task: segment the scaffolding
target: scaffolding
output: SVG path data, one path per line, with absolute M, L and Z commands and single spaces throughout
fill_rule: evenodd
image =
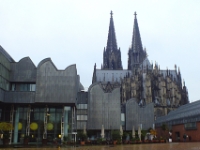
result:
M 10 114 L 10 122 L 13 126 L 13 122 L 14 110 L 14 106 L 12 104 Z M 12 141 L 12 135 L 13 131 L 12 128 L 9 132 L 9 138 L 10 136 L 9 143 L 10 145 Z
M 26 132 L 26 136 L 29 136 L 30 134 L 30 118 L 31 110 L 31 106 L 29 105 L 27 112 L 27 121 Z
M 47 139 L 47 128 L 48 114 L 48 110 L 49 110 L 47 106 L 46 106 L 44 114 L 44 126 L 43 139 Z
M 61 119 L 61 141 L 63 141 L 64 135 L 64 119 L 65 111 L 65 107 L 63 106 L 62 114 Z

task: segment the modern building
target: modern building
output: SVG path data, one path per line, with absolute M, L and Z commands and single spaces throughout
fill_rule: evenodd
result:
M 48 141 L 54 140 L 52 139 L 66 136 L 74 130 L 76 129 L 76 114 L 77 92 L 83 90 L 83 86 L 81 84 L 79 80 L 79 75 L 77 75 L 76 65 L 69 66 L 64 70 L 58 70 L 50 58 L 45 59 L 40 62 L 37 67 L 33 63 L 29 57 L 22 58 L 19 62 L 15 62 L 13 58 L 0 46 L 0 80 L 0 121 L 2 122 L 6 121 L 12 123 L 15 129 L 10 131 L 10 143 L 17 143 L 22 142 L 25 136 L 30 136 L 30 142 L 40 142 L 44 139 L 48 139 Z
M 97 69 L 95 63 L 92 81 L 88 91 L 84 91 L 83 85 L 80 82 L 80 78 L 77 72 L 76 65 L 72 65 L 63 70 L 58 70 L 50 58 L 43 59 L 36 67 L 29 57 L 22 58 L 19 62 L 15 62 L 13 58 L 0 46 L 0 122 L 11 122 L 15 129 L 10 131 L 10 143 L 18 143 L 22 142 L 25 136 L 30 136 L 30 142 L 40 143 L 44 140 L 50 142 L 57 138 L 63 140 L 64 136 L 70 136 L 81 130 L 86 129 L 90 137 L 100 137 L 102 124 L 105 130 L 105 138 L 111 138 L 111 130 L 119 130 L 121 125 L 125 131 L 131 131 L 134 126 L 136 130 L 139 125 L 142 129 L 146 130 L 154 126 L 155 117 L 166 115 L 172 110 L 176 109 L 180 106 L 189 103 L 187 89 L 184 82 L 182 87 L 182 80 L 180 70 L 175 66 L 175 70 L 161 70 L 157 63 L 154 65 L 149 62 L 146 51 L 142 45 L 136 13 L 135 13 L 132 42 L 128 52 L 128 64 L 127 69 L 123 69 L 121 58 L 121 52 L 117 45 L 116 37 L 113 18 L 113 13 L 111 13 L 107 44 L 103 51 L 103 63 L 101 69 Z
M 200 109 L 199 111 L 200 104 L 200 100 L 181 106 L 177 109 L 168 113 L 168 115 L 160 117 L 157 118 L 155 122 L 157 132 L 158 136 L 163 136 L 164 133 L 167 137 L 168 137 L 166 133 L 163 132 L 163 126 L 164 124 L 167 128 L 169 132 L 170 130 L 172 133 L 172 141 L 177 141 L 175 142 L 182 141 L 180 142 L 184 141 L 183 136 L 184 134 L 187 135 L 187 141 L 200 141 L 200 134 L 199 136 L 200 130 Z

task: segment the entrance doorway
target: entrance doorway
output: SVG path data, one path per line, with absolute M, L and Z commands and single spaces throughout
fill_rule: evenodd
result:
M 180 142 L 180 132 L 175 132 L 175 135 L 176 141 Z

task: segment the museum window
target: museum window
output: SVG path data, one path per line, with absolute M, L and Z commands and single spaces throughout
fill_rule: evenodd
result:
M 8 68 L 7 68 L 2 64 L 0 62 L 0 75 L 4 78 L 8 80 L 9 78 L 9 72 Z
M 78 109 L 87 109 L 87 104 L 78 104 Z
M 0 77 L 0 88 L 5 89 L 3 90 L 8 90 L 9 88 L 9 83 L 6 79 L 1 76 Z
M 123 121 L 124 123 L 125 119 L 125 114 L 123 113 L 121 113 L 121 121 Z
M 34 84 L 30 84 L 30 91 L 35 91 L 36 89 L 36 85 Z
M 15 91 L 16 85 L 15 84 L 11 84 L 11 91 Z
M 36 84 L 34 83 L 11 83 L 10 90 L 13 91 L 35 91 L 36 89 Z
M 191 123 L 186 123 L 184 124 L 185 130 L 196 130 L 197 128 L 196 122 L 189 122 Z
M 77 120 L 79 121 L 83 121 L 87 120 L 87 115 L 77 115 Z
M 121 113 L 121 125 L 123 125 L 124 127 L 125 123 L 125 113 Z
M 1 54 L 0 55 L 0 62 L 5 68 L 10 69 L 10 64 L 8 60 L 6 59 L 8 58 L 4 58 L 6 57 Z

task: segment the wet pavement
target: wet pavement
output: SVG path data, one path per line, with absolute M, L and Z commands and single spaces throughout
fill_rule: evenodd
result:
M 200 144 L 199 142 L 196 142 L 192 143 L 166 143 L 160 144 L 162 143 L 156 144 L 138 144 L 120 145 L 110 146 L 106 145 L 98 146 L 89 146 L 67 147 L 63 147 L 45 148 L 41 148 L 43 147 L 37 148 L 1 148 L 1 150 L 200 150 Z

